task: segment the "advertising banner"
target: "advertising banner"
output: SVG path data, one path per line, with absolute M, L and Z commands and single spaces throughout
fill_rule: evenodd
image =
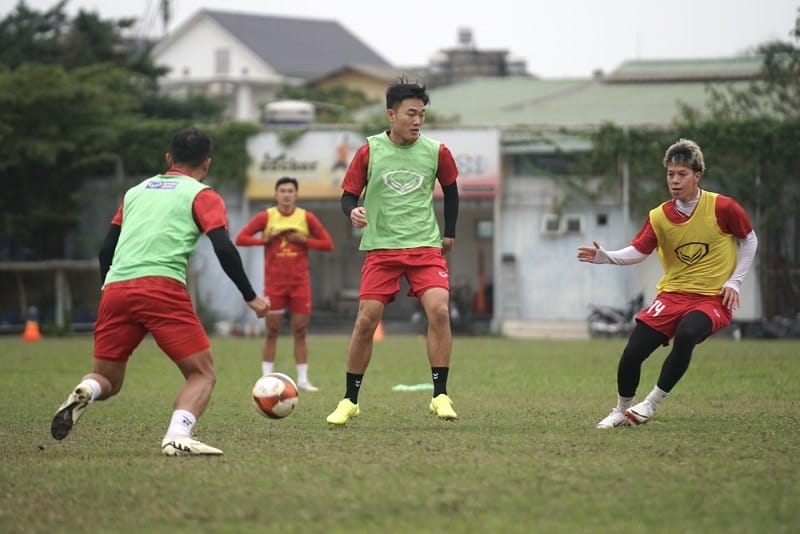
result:
M 285 146 L 277 132 L 266 132 L 252 137 L 248 142 L 248 149 L 252 162 L 248 175 L 247 197 L 251 200 L 274 199 L 274 185 L 277 179 L 283 176 L 292 176 L 300 182 L 300 195 L 306 199 L 340 198 L 342 192 L 340 185 L 353 154 L 366 140 L 361 134 L 351 131 L 309 131 Z M 452 152 L 459 170 L 458 182 L 462 198 L 492 198 L 496 195 L 499 178 L 499 131 L 492 129 L 468 130 L 426 130 L 424 134 L 445 144 Z M 437 196 L 441 194 L 437 186 Z

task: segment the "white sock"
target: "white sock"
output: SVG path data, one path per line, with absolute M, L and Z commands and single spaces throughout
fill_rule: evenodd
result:
M 193 425 L 195 424 L 196 420 L 195 416 L 190 412 L 186 410 L 175 410 L 172 415 L 170 423 L 166 433 L 169 436 L 183 436 L 190 437 L 192 432 Z
M 272 362 L 262 361 L 262 376 L 265 375 L 272 373 L 274 368 L 274 362 Z
M 83 380 L 79 386 L 85 384 L 91 388 L 92 394 L 91 400 L 93 401 L 99 397 L 101 393 L 101 387 L 98 381 L 93 379 L 89 378 Z
M 618 396 L 617 409 L 623 412 L 629 408 L 632 407 L 633 403 L 634 397 L 626 397 Z
M 649 401 L 654 407 L 658 407 L 661 402 L 667 397 L 669 393 L 662 390 L 656 385 L 651 392 L 646 396 L 645 400 Z
M 308 363 L 302 364 L 296 364 L 297 372 L 297 379 L 298 383 L 308 382 Z

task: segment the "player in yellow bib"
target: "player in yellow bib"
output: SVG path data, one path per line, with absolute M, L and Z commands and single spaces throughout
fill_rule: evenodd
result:
M 307 391 L 318 391 L 308 378 L 308 359 L 307 332 L 312 310 L 312 293 L 309 266 L 309 250 L 315 250 L 327 252 L 334 250 L 334 244 L 328 231 L 313 213 L 297 206 L 299 186 L 297 179 L 285 176 L 278 179 L 275 185 L 276 205 L 258 213 L 240 230 L 234 243 L 239 246 L 258 246 L 264 249 L 264 291 L 271 303 L 271 308 L 266 320 L 266 334 L 262 351 L 261 372 L 265 375 L 273 372 L 277 349 L 277 343 L 284 317 L 288 311 L 293 339 L 298 388 Z
M 613 251 L 605 250 L 596 243 L 578 248 L 578 259 L 583 262 L 627 265 L 641 262 L 656 250 L 665 273 L 657 284 L 657 295 L 649 305 L 636 316 L 636 324 L 619 361 L 617 377 L 618 401 L 611 413 L 597 424 L 597 428 L 605 429 L 646 423 L 688 369 L 695 346 L 713 333 L 730 324 L 733 310 L 739 307 L 739 290 L 756 254 L 757 237 L 749 218 L 741 206 L 732 198 L 700 189 L 699 184 L 705 170 L 703 154 L 695 141 L 682 139 L 668 148 L 663 161 L 672 198 L 651 210 L 642 228 L 628 247 Z M 642 363 L 660 346 L 669 344 L 672 339 L 672 349 L 663 364 L 656 386 L 642 401 L 634 405 L 634 397 L 639 383 Z

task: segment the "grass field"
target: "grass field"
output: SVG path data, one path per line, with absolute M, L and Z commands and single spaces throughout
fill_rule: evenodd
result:
M 284 421 L 269 421 L 254 413 L 248 394 L 260 371 L 260 339 L 213 339 L 219 379 L 209 409 L 195 428 L 197 437 L 224 450 L 223 457 L 169 458 L 160 455 L 160 445 L 182 377 L 148 338 L 129 363 L 127 383 L 118 397 L 91 406 L 69 438 L 58 443 L 49 436 L 50 416 L 91 364 L 91 337 L 51 338 L 29 345 L 15 338 L 0 338 L 3 404 L 0 413 L 0 532 L 18 532 L 588 532 L 800 532 L 800 346 L 799 342 L 709 340 L 698 348 L 690 370 L 651 422 L 641 427 L 603 431 L 593 428 L 615 403 L 615 366 L 624 341 L 517 341 L 498 338 L 456 338 L 449 390 L 460 421 L 440 422 L 428 413 L 429 391 L 394 392 L 392 385 L 429 382 L 423 343 L 412 337 L 389 336 L 377 345 L 360 395 L 361 416 L 342 428 L 328 428 L 325 419 L 344 392 L 345 337 L 311 335 L 311 377 L 322 391 L 302 394 L 297 411 Z M 659 350 L 644 366 L 640 396 L 651 389 L 667 349 Z M 295 376 L 288 338 L 280 339 L 277 369 Z

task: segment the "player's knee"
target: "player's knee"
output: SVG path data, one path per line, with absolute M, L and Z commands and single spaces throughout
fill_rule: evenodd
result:
M 377 327 L 379 320 L 376 320 L 371 317 L 363 316 L 364 315 L 357 317 L 354 327 L 354 336 L 368 338 L 372 336 Z
M 693 346 L 703 339 L 702 334 L 695 329 L 689 328 L 677 329 L 672 343 L 676 346 Z
M 696 344 L 710 335 L 713 327 L 711 320 L 705 313 L 699 312 L 692 312 L 683 319 L 678 326 L 674 338 L 674 343 L 679 344 Z
M 298 326 L 294 326 L 292 329 L 294 338 L 299 338 L 301 339 L 306 337 L 307 331 L 307 325 L 302 325 Z
M 427 312 L 427 316 L 429 324 L 440 325 L 444 325 L 448 323 L 450 316 L 449 304 L 445 303 L 435 305 L 430 307 Z
M 624 349 L 621 358 L 621 363 L 626 364 L 640 364 L 646 360 L 649 357 L 650 353 L 643 348 L 629 342 Z

